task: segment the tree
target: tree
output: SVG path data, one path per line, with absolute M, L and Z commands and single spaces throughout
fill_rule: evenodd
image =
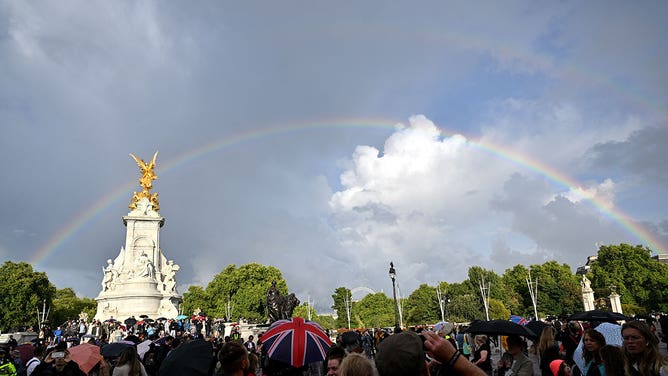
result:
M 440 321 L 440 312 L 436 288 L 429 286 L 426 284 L 422 284 L 415 290 L 409 296 L 406 301 L 404 310 L 405 314 L 405 321 L 406 325 L 418 325 L 434 323 Z
M 317 312 L 313 306 L 308 307 L 310 306 L 305 302 L 300 305 L 296 307 L 293 313 L 293 317 L 301 317 L 308 320 L 308 314 L 310 309 L 311 313 L 311 320 L 317 323 L 324 329 L 333 329 L 336 327 L 335 320 L 331 316 L 325 315 L 322 316 L 317 314 Z
M 23 326 L 28 326 L 37 324 L 36 320 L 37 316 L 37 311 L 42 309 L 43 304 L 45 301 L 47 306 L 51 306 L 56 289 L 48 279 L 46 273 L 34 271 L 31 265 L 24 262 L 14 263 L 10 261 L 6 261 L 0 268 L 0 279 L 4 287 L 0 291 L 0 330 L 5 331 L 11 328 L 17 328 Z
M 208 297 L 205 290 L 202 286 L 192 285 L 188 287 L 188 291 L 183 293 L 183 299 L 180 306 L 181 311 L 187 314 L 191 314 L 193 312 L 197 309 L 199 309 L 208 314 L 211 314 L 212 308 L 211 302 Z
M 529 275 L 529 269 L 523 265 L 519 264 L 510 269 L 506 269 L 502 277 L 504 284 L 509 290 L 512 298 L 517 304 L 510 304 L 509 306 L 511 313 L 525 317 L 533 314 L 533 306 L 526 281 Z
M 612 285 L 621 296 L 621 303 L 644 307 L 650 310 L 664 311 L 668 309 L 668 265 L 662 264 L 651 258 L 651 249 L 639 245 L 633 246 L 626 244 L 604 246 L 599 247 L 597 261 L 592 265 L 591 274 L 592 288 L 599 294 L 609 294 Z
M 232 319 L 246 318 L 250 321 L 267 321 L 266 302 L 266 292 L 275 280 L 278 289 L 281 294 L 287 294 L 288 288 L 280 270 L 271 266 L 266 266 L 256 263 L 251 263 L 237 267 L 233 264 L 228 266 L 213 278 L 204 291 L 196 287 L 191 287 L 184 297 L 184 312 L 190 312 L 197 307 L 210 316 Z M 230 312 L 228 317 L 228 308 Z
M 489 305 L 489 312 L 490 320 L 499 319 L 506 320 L 510 318 L 511 312 L 507 309 L 502 301 L 494 298 L 490 298 Z
M 355 304 L 354 316 L 359 327 L 370 328 L 389 327 L 394 325 L 394 312 L 393 299 L 387 297 L 384 293 L 380 292 L 380 293 L 366 295 L 363 299 Z
M 565 264 L 559 264 L 555 261 L 549 261 L 539 265 L 531 265 L 531 278 L 538 281 L 537 304 L 537 309 L 540 317 L 544 317 L 549 314 L 558 315 L 568 314 L 580 311 L 582 306 L 581 299 L 581 289 L 578 277 L 572 273 L 569 265 Z M 531 305 L 531 313 L 534 309 Z
M 469 294 L 454 294 L 451 298 L 448 308 L 449 318 L 455 322 L 465 322 L 472 321 L 476 319 L 480 319 L 484 320 L 485 316 L 479 294 L 467 293 Z
M 336 324 L 338 328 L 348 327 L 348 318 L 346 308 L 346 301 L 348 301 L 348 304 L 352 305 L 351 296 L 352 298 L 351 290 L 345 287 L 338 287 L 334 292 L 332 296 L 333 302 L 332 309 L 334 309 L 337 315 Z
M 53 301 L 53 308 L 49 318 L 53 327 L 61 324 L 70 319 L 78 319 L 81 312 L 87 313 L 89 318 L 94 317 L 97 308 L 97 304 L 94 299 L 77 297 L 73 289 L 69 288 L 57 289 Z

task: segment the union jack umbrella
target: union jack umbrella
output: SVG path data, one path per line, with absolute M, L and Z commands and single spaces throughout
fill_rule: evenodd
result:
M 263 347 L 267 350 L 268 358 L 286 363 L 298 368 L 311 363 L 324 360 L 329 349 L 333 343 L 317 323 L 305 320 L 299 317 L 295 317 L 290 320 L 279 320 L 273 323 L 267 331 L 262 336 Z

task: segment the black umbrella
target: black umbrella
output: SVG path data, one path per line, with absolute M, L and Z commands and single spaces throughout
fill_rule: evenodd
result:
M 175 349 L 170 352 L 169 357 L 165 358 L 160 367 L 158 374 L 160 376 L 180 376 L 184 375 L 199 376 L 197 375 L 207 376 L 213 360 L 213 348 L 211 342 L 200 340 L 195 340 L 186 343 Z
M 123 339 L 126 341 L 132 342 L 135 344 L 137 344 L 141 342 L 140 338 L 133 334 L 130 334 Z
M 625 320 L 629 320 L 630 318 L 622 314 L 614 312 L 609 311 L 597 310 L 588 311 L 576 313 L 568 317 L 568 321 L 592 321 L 609 322 L 613 322 Z
M 144 314 L 145 315 L 141 315 L 138 317 L 143 318 L 149 318 L 149 316 Z
M 107 344 L 101 347 L 100 352 L 105 358 L 111 358 L 118 357 L 122 351 L 133 345 L 126 343 L 120 343 L 116 342 Z
M 131 318 L 127 318 L 124 322 L 127 326 L 131 326 L 135 325 L 137 321 L 134 317 L 129 317 Z
M 155 320 L 160 321 L 164 321 L 168 320 L 168 319 L 164 317 L 160 317 Z
M 499 320 L 483 321 L 479 320 L 471 323 L 466 332 L 474 334 L 501 335 L 518 335 L 527 337 L 536 338 L 536 334 L 525 327 L 508 320 Z
M 525 329 L 526 328 L 530 330 L 537 335 L 535 338 L 540 338 L 541 335 L 544 328 L 548 326 L 548 324 L 541 321 L 536 320 L 530 322 L 525 325 Z

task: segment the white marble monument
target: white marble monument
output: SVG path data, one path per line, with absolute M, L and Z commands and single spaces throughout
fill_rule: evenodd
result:
M 102 289 L 96 299 L 98 306 L 95 318 L 101 320 L 113 318 L 123 321 L 126 317 L 146 315 L 154 319 L 160 317 L 173 318 L 178 315 L 178 307 L 181 297 L 176 289 L 176 276 L 179 266 L 165 257 L 160 247 L 160 229 L 164 224 L 165 219 L 159 214 L 158 194 L 150 192 L 152 181 L 158 177 L 153 173 L 157 152 L 149 164 L 131 154 L 138 164 L 142 172 L 142 176 L 139 180 L 143 190 L 134 193 L 130 206 L 131 211 L 122 219 L 127 229 L 126 234 L 125 245 L 114 260 L 109 259 L 103 268 Z
M 595 309 L 594 293 L 591 287 L 591 282 L 583 273 L 581 282 L 582 290 L 582 297 L 583 301 L 584 311 L 590 311 Z

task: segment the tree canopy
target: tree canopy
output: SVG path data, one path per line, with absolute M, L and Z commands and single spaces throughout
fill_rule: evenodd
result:
M 266 292 L 275 280 L 278 289 L 281 294 L 287 294 L 288 288 L 280 270 L 272 266 L 266 266 L 256 263 L 250 263 L 237 267 L 233 264 L 229 265 L 221 272 L 215 276 L 205 289 L 195 286 L 191 286 L 188 292 L 184 293 L 183 304 L 184 311 L 189 313 L 198 308 L 211 317 L 234 319 L 244 318 L 252 321 L 263 322 L 267 320 L 266 303 Z
M 51 306 L 56 290 L 47 277 L 46 273 L 40 272 L 35 272 L 30 264 L 24 262 L 16 263 L 7 260 L 0 268 L 0 278 L 3 282 L 3 287 L 0 291 L 0 328 L 4 331 L 26 325 L 37 325 L 37 312 L 42 310 L 44 303 L 47 307 Z
M 598 256 L 592 267 L 590 279 L 596 296 L 608 296 L 613 288 L 621 295 L 621 303 L 629 305 L 643 307 L 647 310 L 668 311 L 668 265 L 660 263 L 651 258 L 651 249 L 639 245 L 633 246 L 626 244 L 618 245 L 604 245 L 599 248 Z

